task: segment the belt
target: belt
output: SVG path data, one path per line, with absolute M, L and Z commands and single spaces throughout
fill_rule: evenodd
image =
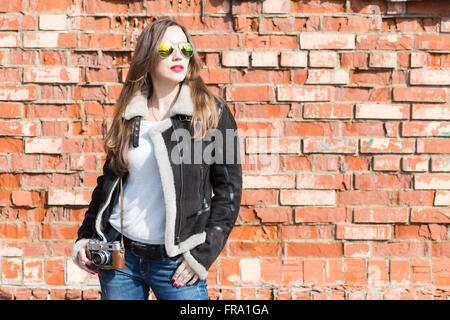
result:
M 143 258 L 151 258 L 153 259 L 166 258 L 168 257 L 164 249 L 164 245 L 154 244 L 148 244 L 132 240 L 124 236 L 123 238 L 124 242 L 124 247 L 129 250 L 136 256 Z M 106 227 L 105 232 L 111 239 L 115 238 L 120 237 L 120 233 L 113 228 L 109 222 L 108 222 Z

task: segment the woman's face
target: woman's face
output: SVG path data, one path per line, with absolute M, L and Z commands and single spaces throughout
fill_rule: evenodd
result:
M 163 58 L 158 55 L 158 62 L 152 77 L 153 82 L 172 84 L 176 84 L 181 82 L 185 79 L 190 59 L 182 55 L 177 44 L 180 42 L 187 42 L 186 36 L 180 27 L 176 26 L 171 26 L 166 29 L 164 36 L 158 44 L 157 49 L 162 42 L 170 42 L 174 44 L 175 48 L 171 55 L 166 58 Z M 182 66 L 179 68 L 172 68 L 175 66 Z

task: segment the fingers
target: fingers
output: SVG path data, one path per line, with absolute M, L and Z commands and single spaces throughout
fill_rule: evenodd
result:
M 197 274 L 195 274 L 191 280 L 192 281 L 188 282 L 187 286 L 193 285 L 199 278 Z
M 178 267 L 173 277 L 172 278 L 173 286 L 179 288 L 181 288 L 188 280 L 192 279 L 188 284 L 188 286 L 194 283 L 198 278 L 196 274 L 190 267 L 182 257 L 176 261 L 182 261 L 180 265 Z
M 85 250 L 80 250 L 78 254 L 78 260 L 81 268 L 87 272 L 91 274 L 95 274 L 99 272 L 98 271 L 94 263 L 88 259 L 86 255 Z

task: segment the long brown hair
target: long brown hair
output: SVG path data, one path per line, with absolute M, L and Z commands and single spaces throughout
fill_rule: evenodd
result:
M 128 171 L 128 162 L 123 153 L 127 151 L 132 131 L 132 121 L 122 118 L 122 113 L 137 91 L 148 92 L 148 98 L 153 94 L 153 88 L 150 74 L 154 71 L 159 57 L 157 47 L 167 28 L 171 26 L 179 26 L 185 34 L 188 42 L 193 43 L 188 31 L 184 26 L 169 18 L 156 20 L 144 29 L 137 39 L 136 47 L 131 60 L 128 74 L 116 104 L 114 118 L 105 138 L 104 147 L 107 157 L 110 161 L 109 167 L 116 175 L 121 176 Z M 195 49 L 194 54 L 190 59 L 186 76 L 184 82 L 190 87 L 191 95 L 194 105 L 190 126 L 194 133 L 193 139 L 203 138 L 209 128 L 217 128 L 218 118 L 215 98 L 224 103 L 223 98 L 210 91 L 200 76 L 201 62 Z

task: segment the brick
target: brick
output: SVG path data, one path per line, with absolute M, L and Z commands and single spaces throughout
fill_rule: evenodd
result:
M 405 136 L 445 136 L 449 135 L 450 131 L 450 123 L 429 121 L 425 122 L 413 121 L 409 121 L 411 122 L 406 122 L 402 123 L 402 135 Z
M 2 85 L 4 86 L 0 86 L 0 100 L 4 100 L 23 101 L 33 100 L 37 98 L 37 88 L 34 86 L 28 86 L 30 85 L 25 86 L 15 85 L 16 86 Z
M 397 54 L 394 52 L 371 52 L 369 55 L 369 67 L 376 68 L 396 68 L 397 66 Z
M 276 231 L 273 227 L 269 226 L 262 226 L 264 227 L 256 226 L 236 226 L 232 231 L 230 235 L 230 239 L 237 240 L 251 240 L 255 241 L 262 240 L 274 240 L 276 237 Z
M 410 83 L 413 85 L 450 85 L 450 72 L 447 70 L 410 70 Z
M 57 138 L 49 138 L 51 139 L 45 138 L 31 138 L 25 140 L 25 153 L 58 153 L 58 154 L 62 152 L 61 147 L 62 149 L 62 140 Z
M 279 230 L 279 238 L 283 240 L 290 239 L 334 239 L 334 227 L 328 226 L 281 226 Z
M 420 68 L 425 66 L 426 58 L 426 53 L 424 52 L 411 52 L 410 59 L 410 67 L 413 68 Z
M 12 203 L 17 206 L 21 206 L 34 207 L 38 202 L 39 204 L 39 193 L 35 192 L 26 191 L 22 191 L 18 190 L 19 191 L 12 191 L 11 195 Z
M 336 231 L 336 239 L 357 240 L 387 240 L 391 239 L 391 226 L 386 226 L 382 225 L 378 226 L 366 225 L 360 225 L 356 226 L 348 225 L 338 225 Z
M 366 257 L 370 257 L 371 253 L 371 244 L 366 242 L 359 242 L 356 241 L 352 242 L 345 242 L 344 245 L 344 256 L 346 257 L 359 258 Z
M 275 190 L 254 190 L 248 191 L 244 190 L 242 195 L 242 199 L 241 204 L 244 205 L 261 205 L 263 204 L 268 205 L 272 204 L 273 205 L 277 203 L 278 203 L 277 198 L 277 194 Z
M 404 157 L 402 160 L 402 169 L 403 171 L 412 172 L 424 172 L 428 170 L 429 163 L 428 158 L 429 157 L 423 156 L 415 156 L 411 157 Z
M 335 191 L 309 190 L 280 190 L 280 204 L 285 205 L 335 205 L 336 201 L 336 195 Z
M 342 243 L 299 243 L 287 242 L 287 257 L 320 257 L 325 258 L 338 257 L 342 257 L 343 253 L 342 247 Z
M 259 284 L 261 281 L 261 264 L 259 259 L 255 258 L 242 258 L 244 259 L 240 259 L 240 268 L 241 280 L 243 284 Z
M 367 35 L 358 35 L 356 38 L 356 44 L 354 48 L 361 50 L 405 50 L 412 49 L 412 37 L 410 36 L 394 34 L 388 34 L 384 35 L 380 34 L 371 34 Z
M 414 153 L 414 145 L 415 141 L 412 139 L 406 139 L 384 138 L 360 138 L 360 152 L 365 153 Z
M 288 13 L 289 11 L 289 0 L 269 0 L 263 2 L 263 13 Z
M 280 60 L 280 66 L 283 67 L 306 67 L 307 65 L 307 55 L 308 55 L 306 51 L 292 51 L 294 52 L 286 51 L 281 51 Z
M 318 260 L 314 259 L 312 260 L 305 260 L 304 263 L 304 283 L 323 283 L 324 279 L 324 274 L 323 276 L 324 271 L 323 260 Z
M 353 109 L 351 104 L 343 104 L 321 103 L 305 103 L 303 109 L 303 118 L 324 118 L 331 119 L 348 118 L 352 118 L 352 109 Z
M 80 81 L 78 68 L 24 68 L 24 82 L 29 82 L 40 83 L 38 82 L 47 83 L 76 83 Z
M 436 191 L 436 194 L 433 205 L 436 206 L 450 206 L 450 191 Z
M 259 189 L 264 188 L 268 188 L 272 189 L 277 188 L 295 188 L 295 176 L 291 175 L 246 175 L 244 181 L 244 188 L 257 188 Z
M 401 189 L 409 189 L 411 185 L 411 176 L 408 174 L 394 174 L 372 173 L 374 174 L 368 173 L 370 174 L 355 174 L 354 181 L 354 189 L 390 189 L 395 186 Z
M 91 195 L 92 192 L 87 190 L 48 190 L 48 205 L 88 205 L 90 201 Z
M 306 81 L 307 84 L 348 84 L 350 81 L 350 79 L 348 71 L 343 69 L 332 70 L 324 69 L 321 70 L 317 69 L 308 69 L 308 77 Z
M 332 284 L 340 284 L 344 283 L 344 265 L 342 260 L 338 259 L 326 259 L 325 262 L 325 266 L 324 270 L 325 274 L 324 281 L 325 279 L 325 283 Z
M 415 189 L 450 189 L 450 176 L 438 175 L 415 175 L 414 178 L 414 185 Z
M 45 263 L 45 280 L 46 284 L 51 285 L 64 285 L 64 269 L 63 260 L 46 260 Z
M 373 242 L 372 255 L 374 257 L 425 257 L 429 255 L 428 243 L 419 242 L 421 243 L 416 242 Z
M 23 34 L 23 46 L 26 48 L 40 47 L 45 48 L 51 48 L 58 47 L 59 35 L 57 32 L 53 32 L 49 31 L 50 32 L 27 32 Z
M 48 293 L 49 293 L 48 289 L 40 288 L 33 288 L 32 291 L 32 300 L 47 300 L 48 298 Z
M 337 61 L 337 53 L 332 51 L 310 51 L 309 56 L 309 66 L 312 67 L 335 68 L 336 67 Z
M 42 227 L 42 239 L 63 239 L 70 240 L 76 238 L 77 230 L 78 230 L 78 226 L 68 225 L 60 225 L 48 224 L 44 224 Z
M 289 208 L 282 208 L 276 207 L 278 208 L 254 208 L 253 211 L 257 218 L 262 222 L 291 222 L 292 220 L 292 210 Z
M 265 52 L 255 51 L 251 53 L 251 63 L 253 67 L 277 67 L 278 65 L 278 52 L 264 51 Z
M 19 45 L 19 38 L 17 34 L 11 33 L 2 33 L 0 36 L 0 47 L 18 47 Z
M 303 141 L 304 153 L 316 152 L 327 153 L 352 153 L 356 152 L 358 148 L 357 145 L 358 142 L 357 139 L 351 138 L 304 138 Z
M 407 260 L 401 260 L 391 259 L 390 262 L 390 281 L 392 285 L 406 286 L 409 284 L 410 274 L 410 262 Z
M 346 213 L 344 208 L 313 208 L 307 207 L 303 208 L 301 207 L 295 209 L 295 223 L 307 222 L 305 223 L 312 222 L 346 222 Z
M 439 225 L 409 225 L 405 226 L 399 225 L 394 226 L 394 235 L 395 239 L 414 239 L 437 240 L 447 240 L 447 227 Z
M 371 204 L 378 205 L 389 205 L 392 203 L 393 199 L 392 193 L 389 191 L 383 191 L 379 190 L 375 191 L 355 190 L 350 190 L 346 191 L 341 191 L 337 193 L 337 204 L 358 205 L 367 205 Z
M 415 49 L 424 50 L 450 50 L 450 35 L 440 34 L 439 35 L 435 34 L 433 35 L 416 35 L 415 38 L 414 43 L 414 47 Z
M 17 300 L 30 300 L 31 296 L 32 296 L 32 292 L 31 288 L 18 288 L 16 289 L 15 298 Z
M 254 50 L 258 49 L 271 50 L 295 50 L 298 48 L 297 41 L 297 36 L 289 35 L 266 35 L 248 34 L 242 36 L 242 48 Z
M 281 253 L 282 249 L 281 244 L 276 242 L 268 242 L 266 241 L 252 242 L 234 241 L 229 243 L 229 256 L 234 257 L 279 257 Z
M 283 101 L 327 101 L 331 99 L 331 89 L 326 87 L 277 87 L 277 94 L 278 100 Z
M 421 138 L 417 139 L 417 152 L 420 153 L 450 153 L 450 145 L 448 142 L 448 138 L 436 138 L 432 139 Z
M 253 86 L 243 86 L 239 87 L 226 87 L 226 94 L 227 100 L 240 101 L 263 101 L 261 100 L 270 101 L 274 98 L 273 88 L 264 86 L 257 87 Z
M 3 30 L 32 30 L 36 29 L 36 19 L 34 16 L 26 15 L 19 15 L 21 16 L 13 15 L 3 15 L 0 21 Z
M 431 171 L 444 171 L 449 172 L 450 170 L 450 158 L 448 157 L 443 157 L 441 158 L 432 158 L 431 161 Z
M 297 122 L 291 121 L 293 122 L 286 122 L 284 129 L 284 136 L 288 137 L 289 136 L 332 136 L 337 135 L 338 131 L 338 126 L 334 123 L 328 123 L 306 122 Z
M 393 104 L 356 104 L 355 114 L 355 118 L 374 119 L 409 119 L 409 105 Z
M 341 67 L 344 68 L 366 68 L 367 66 L 367 53 L 363 52 L 342 52 L 344 53 L 340 53 L 341 57 Z
M 332 17 L 324 16 L 322 19 L 322 31 L 328 31 L 333 32 L 331 31 L 346 32 L 367 32 L 371 30 L 374 26 L 373 25 L 374 19 L 370 19 L 366 17 L 351 16 L 345 17 Z M 372 30 L 375 31 L 375 29 Z
M 66 25 L 67 17 L 68 16 L 60 14 L 56 14 L 48 15 L 44 14 L 39 16 L 39 29 L 42 30 L 64 30 L 66 29 Z
M 357 223 L 407 223 L 409 214 L 407 208 L 354 208 L 354 222 Z
M 388 283 L 388 260 L 369 260 L 368 262 L 367 273 L 367 282 L 369 287 L 374 288 L 372 287 L 377 287 L 386 286 Z
M 22 281 L 22 262 L 20 258 L 3 258 L 2 261 L 1 269 L 2 273 L 1 274 L 3 283 L 14 284 L 20 284 Z
M 248 67 L 249 65 L 249 53 L 245 51 L 224 51 L 222 54 L 222 63 L 224 66 L 233 67 Z
M 50 289 L 50 300 L 65 300 L 66 298 L 66 289 Z
M 374 156 L 373 159 L 373 170 L 376 171 L 396 171 L 400 169 L 400 157 L 396 156 Z
M 441 30 L 439 31 L 443 32 L 448 33 L 450 32 L 450 18 L 446 17 L 448 18 L 443 17 L 442 19 L 441 17 Z
M 99 297 L 101 293 L 98 290 L 94 289 L 90 289 L 86 290 L 83 290 L 82 293 L 82 299 L 85 300 L 99 300 Z
M 297 174 L 297 183 L 296 188 L 299 189 L 344 189 L 351 184 L 351 178 L 349 175 L 335 174 L 314 174 L 306 173 L 304 174 Z
M 324 3 L 320 1 L 295 1 L 291 3 L 290 12 L 293 13 L 315 13 L 313 14 L 330 12 L 337 13 L 346 13 L 346 8 L 345 1 L 335 1 L 328 3 L 325 6 Z
M 23 279 L 25 283 L 38 283 L 42 282 L 43 278 L 43 261 L 40 259 L 25 258 L 23 264 L 24 268 L 23 269 Z
M 220 284 L 225 285 L 237 285 L 239 284 L 241 279 L 240 274 L 239 267 L 240 259 L 220 259 Z
M 432 267 L 433 281 L 434 285 L 439 286 L 449 286 L 450 284 L 450 261 L 447 259 L 434 259 L 432 263 L 433 263 Z
M 107 34 L 91 33 L 89 34 L 80 34 L 79 46 L 82 48 L 93 48 L 112 49 L 123 48 L 123 34 Z
M 306 33 L 300 33 L 300 48 L 303 49 L 355 49 L 355 35 L 353 34 L 332 33 L 318 32 L 310 32 Z
M 445 89 L 429 88 L 420 88 L 393 88 L 393 101 L 401 101 L 422 102 L 447 102 L 447 93 Z

